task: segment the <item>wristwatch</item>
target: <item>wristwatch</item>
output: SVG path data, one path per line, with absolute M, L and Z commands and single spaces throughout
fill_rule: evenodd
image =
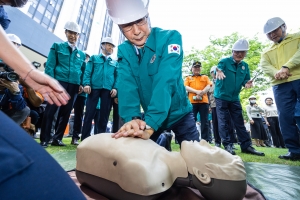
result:
M 282 66 L 282 68 L 286 68 L 289 69 L 287 66 Z

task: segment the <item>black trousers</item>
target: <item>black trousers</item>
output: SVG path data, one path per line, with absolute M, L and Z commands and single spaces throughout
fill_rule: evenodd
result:
M 114 133 L 118 131 L 120 127 L 120 118 L 118 108 L 118 103 L 117 105 L 114 101 L 114 99 L 112 99 L 113 115 L 113 120 L 112 133 Z
M 60 108 L 58 114 L 57 118 L 55 134 L 52 139 L 62 140 L 66 127 L 68 123 L 71 111 L 78 94 L 79 89 L 79 85 L 74 84 L 61 81 L 58 82 L 64 87 L 64 88 L 68 93 L 70 95 L 70 99 L 66 105 L 63 105 L 59 107 Z M 51 132 L 52 122 L 55 114 L 57 110 L 58 106 L 54 104 L 47 104 L 44 114 L 44 115 L 41 128 L 41 133 L 40 138 L 41 142 L 47 142 L 50 140 L 51 136 Z
M 98 124 L 98 129 L 99 127 L 98 133 L 105 133 L 111 108 L 111 101 L 110 90 L 104 89 L 92 89 L 87 99 L 86 107 L 86 111 L 84 119 L 84 124 L 83 126 L 81 140 L 83 140 L 88 137 L 90 136 L 91 128 L 92 121 L 95 115 L 96 109 L 97 104 L 99 100 L 99 98 L 101 99 L 100 106 L 100 118 Z
M 278 117 L 268 117 L 267 119 L 269 123 L 270 126 L 268 127 L 270 132 L 272 136 L 273 144 L 276 147 L 285 147 L 285 144 L 280 130 Z
M 212 110 L 212 116 L 213 128 L 213 132 L 215 140 L 215 143 L 221 144 L 221 139 L 219 134 L 218 123 L 218 119 L 217 114 L 216 107 L 211 108 Z
M 242 107 L 239 101 L 236 101 L 232 102 L 216 98 L 216 105 L 218 120 L 219 130 L 220 138 L 221 136 L 223 146 L 225 146 L 229 145 L 233 143 L 233 139 L 230 135 L 230 121 L 232 120 L 235 127 L 237 136 L 240 143 L 240 146 L 242 150 L 246 149 L 252 144 L 250 136 L 247 132 L 243 122 Z
M 196 122 L 197 120 L 197 116 L 198 112 L 200 114 L 201 130 L 201 139 L 203 139 L 207 141 L 209 141 L 209 137 L 208 122 L 208 118 L 209 104 L 205 103 L 197 103 L 193 104 L 192 103 L 193 108 L 193 112 L 195 120 Z
M 86 98 L 87 97 L 78 95 L 74 104 L 74 108 L 73 106 L 74 112 L 74 116 L 73 133 L 72 138 L 76 139 L 80 139 L 79 134 L 81 134 L 82 128 L 82 124 L 84 113 L 84 107 L 86 103 Z

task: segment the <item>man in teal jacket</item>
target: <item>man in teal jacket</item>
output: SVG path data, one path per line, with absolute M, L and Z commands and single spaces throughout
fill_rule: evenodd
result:
M 232 49 L 232 56 L 222 59 L 219 63 L 216 69 L 216 81 L 215 85 L 214 96 L 216 100 L 216 108 L 218 120 L 219 132 L 221 139 L 226 151 L 227 151 L 235 156 L 235 151 L 233 149 L 233 144 L 231 143 L 229 131 L 230 117 L 233 121 L 241 148 L 242 152 L 262 156 L 264 156 L 264 153 L 258 152 L 253 148 L 250 136 L 247 132 L 244 125 L 242 113 L 242 108 L 240 103 L 239 94 L 243 85 L 246 89 L 252 87 L 252 80 L 250 80 L 250 73 L 249 68 L 247 63 L 243 61 L 249 48 L 249 44 L 247 40 L 241 39 L 236 41 Z
M 149 1 L 135 0 L 118 0 L 112 1 L 106 0 L 109 15 L 115 23 L 119 25 L 121 31 L 128 40 L 118 46 L 118 56 L 119 62 L 117 88 L 118 88 L 119 111 L 120 115 L 126 123 L 122 126 L 118 132 L 113 135 L 114 138 L 125 137 L 139 137 L 143 139 L 151 139 L 155 141 L 164 130 L 173 130 L 178 141 L 180 143 L 184 140 L 194 140 L 199 141 L 199 134 L 196 127 L 192 111 L 192 107 L 187 97 L 182 78 L 182 65 L 183 57 L 182 42 L 180 33 L 174 30 L 163 30 L 159 28 L 151 28 L 147 21 L 148 17 L 148 5 Z M 141 110 L 140 105 L 143 108 L 145 121 L 142 121 L 140 116 Z
M 97 126 L 95 123 L 95 127 L 98 127 L 98 133 L 102 133 L 106 132 L 106 128 L 112 104 L 112 98 L 116 96 L 117 92 L 115 85 L 116 75 L 116 69 L 118 65 L 117 61 L 111 59 L 110 55 L 113 53 L 113 49 L 115 46 L 112 41 L 111 37 L 107 37 L 102 39 L 101 44 L 102 53 L 99 55 L 92 55 L 88 63 L 85 71 L 83 80 L 84 90 L 88 95 L 86 106 L 86 110 L 82 132 L 81 141 L 90 136 L 91 128 L 92 121 L 94 117 L 96 112 L 96 107 L 100 97 L 101 100 L 100 107 L 100 116 Z
M 278 110 L 279 120 L 280 127 L 285 144 L 289 151 L 287 154 L 278 156 L 280 159 L 293 160 L 300 160 L 300 150 L 299 131 L 296 125 L 294 115 L 297 109 L 297 102 L 300 98 L 300 32 L 292 34 L 287 34 L 287 28 L 285 23 L 280 17 L 274 17 L 267 21 L 264 27 L 264 32 L 269 40 L 273 42 L 272 46 L 262 53 L 261 60 L 261 66 L 265 74 L 270 77 L 274 95 Z
M 74 103 L 77 97 L 78 93 L 82 93 L 83 89 L 81 85 L 81 76 L 85 58 L 85 53 L 80 50 L 76 48 L 76 43 L 79 37 L 80 29 L 77 23 L 73 22 L 67 22 L 65 25 L 65 32 L 68 42 L 60 43 L 54 43 L 51 48 L 48 57 L 45 70 L 45 73 L 57 80 L 63 86 L 70 96 L 70 99 L 66 105 L 61 106 L 58 113 L 57 122 L 55 133 L 52 144 L 54 146 L 65 146 L 65 144 L 61 141 L 63 137 L 69 118 Z M 51 127 L 54 115 L 58 108 L 59 107 L 53 104 L 48 104 L 45 110 L 41 128 L 41 137 L 40 135 L 41 145 L 46 148 L 50 138 Z

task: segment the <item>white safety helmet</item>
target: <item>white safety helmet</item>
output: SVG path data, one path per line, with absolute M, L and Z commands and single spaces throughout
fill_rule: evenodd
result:
M 232 48 L 233 51 L 248 51 L 249 49 L 249 44 L 247 40 L 245 39 L 239 39 L 239 40 L 235 42 Z
M 7 34 L 7 36 L 11 42 L 14 42 L 18 44 L 19 45 L 23 44 L 21 43 L 21 39 L 17 36 L 14 34 Z
M 88 53 L 90 52 L 84 51 L 82 51 L 86 54 L 84 55 L 91 57 L 92 54 Z
M 217 67 L 215 66 L 213 66 L 212 68 L 211 66 L 210 73 L 215 72 Z
M 101 44 L 105 43 L 109 43 L 113 45 L 115 47 L 114 43 L 113 42 L 111 37 L 104 37 L 101 42 Z
M 253 95 L 252 95 L 247 99 L 251 100 L 249 99 L 255 99 L 257 98 Z
M 282 19 L 278 17 L 274 17 L 274 18 L 269 19 L 264 26 L 264 34 L 267 34 L 275 30 L 279 27 L 283 25 L 284 24 L 286 23 L 282 20 Z
M 148 14 L 148 8 L 149 0 L 106 0 L 106 4 L 108 13 L 114 23 L 119 24 L 126 24 L 135 21 L 144 17 Z
M 75 22 L 71 21 L 69 21 L 65 24 L 64 29 L 72 31 L 77 33 L 81 33 L 79 25 Z

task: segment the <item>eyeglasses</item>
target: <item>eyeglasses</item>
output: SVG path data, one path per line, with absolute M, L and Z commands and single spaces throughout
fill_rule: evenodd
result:
M 233 53 L 237 55 L 240 54 L 245 54 L 247 52 L 245 51 L 233 51 Z
M 76 36 L 80 34 L 78 33 L 73 31 L 67 30 L 67 33 L 70 35 L 75 35 Z
M 138 25 L 136 26 L 141 26 L 145 24 L 146 24 L 148 16 L 148 15 L 140 19 L 133 22 L 127 24 L 119 25 L 119 26 L 122 31 L 123 32 L 127 32 L 132 30 L 134 24 Z
M 281 30 L 281 26 L 276 29 L 266 34 L 269 36 L 271 36 L 273 34 L 277 33 L 280 28 Z

